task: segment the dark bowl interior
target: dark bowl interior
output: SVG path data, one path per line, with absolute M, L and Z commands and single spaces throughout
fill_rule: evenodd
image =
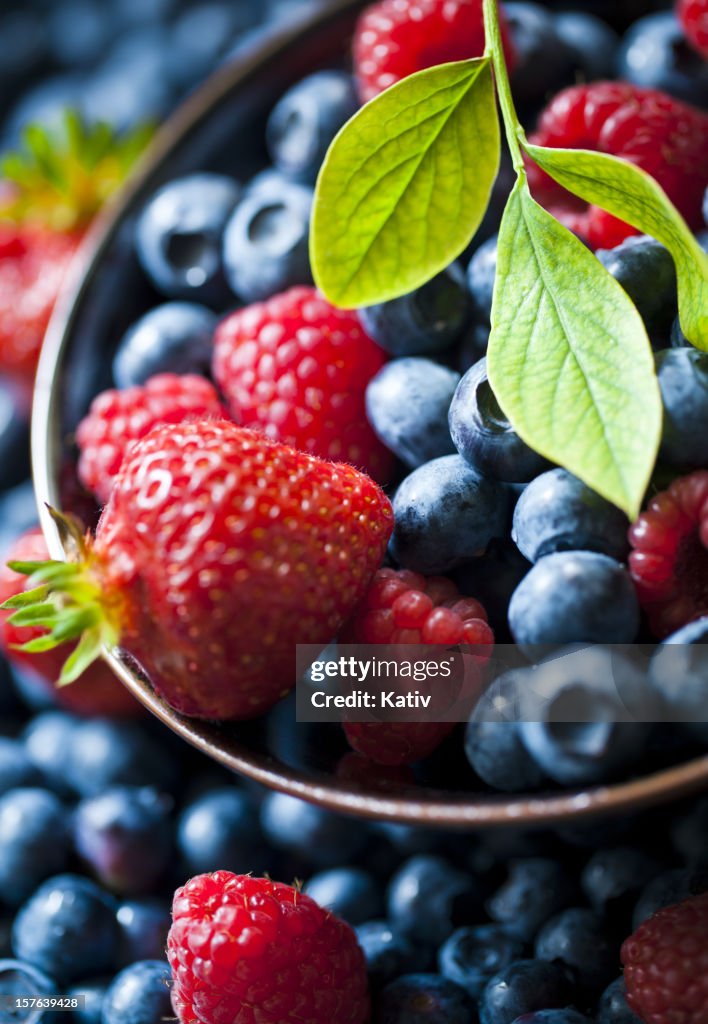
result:
M 267 163 L 262 133 L 265 115 L 287 87 L 318 67 L 331 67 L 344 62 L 360 0 L 335 0 L 324 13 L 304 17 L 303 22 L 272 34 L 215 74 L 162 130 L 142 166 L 114 205 L 100 219 L 84 247 L 64 299 L 51 324 L 37 378 L 33 425 L 33 459 L 36 488 L 45 531 L 54 556 L 63 556 L 62 544 L 44 504 L 72 512 L 90 526 L 97 513 L 74 482 L 72 434 L 94 395 L 109 384 L 111 356 L 125 329 L 158 299 L 140 272 L 132 248 L 133 225 L 144 202 L 160 185 L 177 176 L 200 170 L 223 170 L 243 180 Z M 296 725 L 293 704 L 288 700 L 262 721 L 239 726 L 224 726 L 185 719 L 165 704 L 119 651 L 105 654 L 110 666 L 135 695 L 177 734 L 228 767 L 265 785 L 338 810 L 370 817 L 444 827 L 532 826 L 636 809 L 708 787 L 708 756 L 617 785 L 579 792 L 560 791 L 508 797 L 481 791 L 462 755 L 462 743 L 447 745 L 445 754 L 424 766 L 413 785 L 395 783 L 377 771 L 355 781 L 339 764 L 346 747 L 339 727 Z

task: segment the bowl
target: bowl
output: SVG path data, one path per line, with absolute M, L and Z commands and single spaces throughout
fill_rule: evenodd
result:
M 285 89 L 314 69 L 343 62 L 361 0 L 333 0 L 326 8 L 270 33 L 212 76 L 164 126 L 129 184 L 96 222 L 81 251 L 48 330 L 36 381 L 32 429 L 33 472 L 42 523 L 52 555 L 60 559 L 68 553 L 46 506 L 75 513 L 89 526 L 91 513 L 72 484 L 72 434 L 94 395 L 109 384 L 110 353 L 131 321 L 156 298 L 143 279 L 132 252 L 132 231 L 140 206 L 161 185 L 175 176 L 194 171 L 228 169 L 243 178 L 265 161 L 262 143 L 264 116 Z M 182 738 L 228 768 L 261 784 L 339 812 L 402 823 L 449 828 L 533 827 L 634 811 L 708 788 L 708 756 L 620 783 L 590 789 L 512 796 L 444 787 L 433 773 L 413 785 L 396 783 L 375 773 L 364 779 L 338 775 L 336 765 L 345 747 L 338 727 L 320 727 L 315 737 L 308 725 L 294 725 L 294 709 L 288 701 L 261 721 L 239 725 L 223 725 L 187 719 L 166 704 L 120 652 L 105 652 L 103 656 L 116 675 L 152 713 Z M 465 766 L 463 758 L 444 766 L 445 777 L 463 778 Z

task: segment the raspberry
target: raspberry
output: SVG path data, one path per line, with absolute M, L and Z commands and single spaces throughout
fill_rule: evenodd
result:
M 175 893 L 167 952 L 173 974 L 172 1003 L 181 1024 L 365 1024 L 369 1016 L 368 983 L 364 956 L 350 927 L 297 889 L 269 880 L 220 871 L 195 877 Z
M 217 329 L 214 353 L 214 376 L 228 402 L 232 414 L 242 425 L 262 430 L 269 438 L 331 461 L 348 462 L 368 472 L 376 481 L 387 482 L 393 465 L 393 457 L 375 435 L 365 416 L 365 391 L 369 382 L 386 361 L 383 351 L 366 335 L 355 313 L 334 308 L 312 288 L 299 287 L 229 315 Z
M 701 205 L 706 183 L 706 167 L 708 163 L 708 114 L 660 91 L 621 82 L 597 82 L 565 89 L 556 96 L 541 114 L 537 130 L 529 138 L 534 144 L 547 147 L 582 148 L 608 153 L 632 162 L 654 177 L 693 229 L 698 230 L 702 224 Z M 629 235 L 637 233 L 635 229 L 595 206 L 585 204 L 570 195 L 536 166 L 529 165 L 529 180 L 535 197 L 570 228 L 582 236 L 594 248 L 613 248 Z
M 364 11 L 357 26 L 354 42 L 354 61 L 362 100 L 368 101 L 403 78 L 430 66 L 481 56 L 485 47 L 485 39 L 481 0 L 383 0 Z M 513 57 L 505 26 L 502 18 L 502 33 L 509 65 L 513 65 Z
M 708 470 L 700 470 L 672 482 L 668 490 L 655 496 L 630 529 L 629 537 L 633 550 L 629 558 L 629 566 L 640 601 L 647 614 L 652 631 L 661 639 L 688 623 L 708 614 Z
M 642 924 L 633 935 L 624 942 L 621 952 L 629 1007 L 647 1024 L 708 1024 L 708 892 L 660 910 Z
M 179 375 L 165 373 L 155 376 L 142 385 L 129 388 L 123 391 L 109 390 L 98 395 L 93 401 L 89 412 L 77 427 L 76 440 L 81 453 L 78 465 L 78 475 L 82 483 L 104 504 L 108 499 L 115 478 L 130 444 L 147 435 L 154 426 L 163 423 L 179 423 L 192 419 L 209 417 L 222 418 L 224 411 L 214 388 L 206 379 L 196 375 Z
M 446 577 L 426 577 L 407 570 L 384 569 L 377 572 L 359 609 L 344 629 L 340 638 L 342 643 L 379 644 L 474 645 L 476 667 L 490 659 L 494 639 L 484 607 L 473 598 L 461 596 L 454 583 Z M 353 748 L 379 764 L 393 766 L 407 765 L 430 755 L 454 728 L 454 722 L 346 722 L 344 728 L 348 741 Z M 479 676 L 469 665 L 471 685 L 478 686 Z
M 700 54 L 708 58 L 708 0 L 678 0 L 676 12 L 688 40 Z

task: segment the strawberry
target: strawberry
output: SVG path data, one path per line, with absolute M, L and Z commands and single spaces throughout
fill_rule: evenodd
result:
M 6 156 L 0 171 L 0 371 L 25 379 L 33 377 L 42 341 L 58 295 L 87 226 L 108 197 L 122 183 L 149 135 L 144 128 L 118 141 L 105 125 L 87 129 L 74 114 L 68 113 L 62 133 L 53 133 L 34 125 L 26 131 L 26 152 Z
M 268 440 L 262 435 L 224 420 L 207 419 L 157 427 L 129 449 L 93 538 L 73 535 L 78 557 L 74 563 L 13 563 L 13 568 L 30 576 L 34 605 L 25 594 L 8 603 L 20 609 L 10 622 L 48 626 L 52 633 L 39 642 L 48 646 L 81 636 L 79 644 L 64 666 L 62 681 L 70 681 L 108 645 L 124 647 L 144 668 L 157 691 L 179 712 L 201 718 L 246 719 L 264 712 L 292 688 L 296 643 L 326 645 L 357 605 L 382 558 L 392 527 L 392 510 L 388 500 L 372 480 L 348 465 L 328 463 Z

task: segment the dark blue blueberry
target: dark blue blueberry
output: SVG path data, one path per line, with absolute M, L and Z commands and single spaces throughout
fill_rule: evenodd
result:
M 474 323 L 466 330 L 457 346 L 457 368 L 460 372 L 464 373 L 486 356 L 491 329 L 489 324 L 479 323 Z
M 654 653 L 650 666 L 649 678 L 661 702 L 662 713 L 661 720 L 665 722 L 679 722 L 700 739 L 708 740 L 708 617 L 704 617 L 683 627 L 663 641 Z
M 456 928 L 475 922 L 481 913 L 482 897 L 478 882 L 473 876 L 455 868 L 443 858 L 430 855 L 419 855 L 403 863 L 390 882 L 387 894 L 388 916 L 393 925 L 415 941 L 438 945 L 446 940 Z
M 0 997 L 16 997 L 49 996 L 58 994 L 58 987 L 54 979 L 30 964 L 20 960 L 2 958 L 0 962 Z M 24 1013 L 20 1010 L 15 1012 L 4 1006 L 0 1018 L 4 1024 L 10 1024 L 15 1021 L 31 1021 L 35 1024 L 46 1024 L 52 1017 L 51 1013 L 44 1014 L 31 1011 Z
M 359 821 L 338 815 L 282 793 L 271 793 L 264 800 L 261 809 L 261 825 L 266 838 L 276 847 L 301 856 L 311 864 L 323 867 L 328 867 L 349 862 L 367 843 L 367 831 Z
M 309 225 L 313 194 L 309 187 L 294 183 L 289 183 L 275 194 L 264 188 L 252 191 L 237 205 L 225 229 L 223 243 L 223 263 L 228 285 L 234 294 L 248 304 L 264 300 L 293 286 L 309 284 L 312 279 L 309 261 Z
M 94 64 L 103 56 L 113 28 L 109 13 L 90 0 L 70 0 L 51 9 L 48 13 L 47 20 L 50 50 L 57 63 L 70 67 L 80 67 Z
M 672 9 L 649 14 L 634 22 L 623 38 L 617 57 L 616 66 L 617 77 L 644 87 L 658 89 L 698 106 L 704 106 L 708 100 L 708 66 L 705 61 L 686 41 L 682 28 Z
M 655 703 L 642 669 L 622 653 L 599 645 L 571 651 L 545 661 L 536 668 L 523 671 L 527 683 L 521 690 L 522 719 L 519 726 L 521 738 L 533 758 L 550 778 L 566 786 L 591 784 L 609 780 L 627 771 L 641 756 L 650 727 L 656 716 Z
M 353 925 L 357 925 L 378 917 L 383 909 L 382 895 L 380 885 L 372 875 L 360 868 L 354 867 L 342 867 L 327 870 L 312 876 L 304 887 L 304 891 L 321 906 Z
M 232 179 L 219 175 L 201 173 L 174 180 L 160 189 L 144 208 L 136 227 L 136 246 L 138 258 L 145 272 L 158 291 L 170 298 L 185 298 L 209 304 L 222 302 L 226 296 L 222 262 L 222 246 L 225 227 L 239 199 L 241 189 Z
M 423 957 L 420 945 L 416 945 L 388 922 L 381 920 L 366 922 L 355 929 L 358 941 L 365 958 L 371 991 L 377 992 L 396 978 L 406 973 L 420 969 L 426 965 L 420 962 Z
M 67 752 L 72 748 L 75 729 L 79 720 L 65 711 L 51 710 L 36 715 L 28 724 L 23 734 L 24 745 L 28 757 L 52 787 L 61 795 L 72 793 L 72 788 L 68 782 L 66 771 L 67 761 Z
M 65 868 L 69 859 L 71 846 L 68 824 L 68 811 L 56 795 L 44 789 L 29 788 L 10 791 L 0 798 L 0 897 L 11 906 L 17 906 L 29 896 L 41 881 Z
M 45 56 L 46 36 L 46 17 L 31 5 L 4 4 L 0 12 L 0 37 L 3 41 L 4 54 L 3 59 L 2 77 L 8 79 L 29 74 L 39 66 Z
M 659 456 L 671 465 L 706 468 L 708 464 L 708 452 L 705 438 L 708 434 L 708 353 L 689 347 L 668 349 L 657 353 L 656 364 L 664 411 L 663 432 Z
M 46 679 L 35 672 L 31 668 L 17 664 L 10 664 L 9 668 L 13 687 L 19 699 L 24 706 L 34 712 L 43 712 L 55 708 L 57 704 L 55 689 L 47 683 Z
M 626 644 L 634 642 L 639 626 L 639 605 L 632 581 L 622 565 L 605 555 L 587 551 L 570 551 L 551 554 L 543 558 L 533 567 L 514 592 L 509 607 L 509 623 L 514 640 L 521 645 L 560 645 L 577 642 Z
M 469 1024 L 474 1014 L 473 1004 L 464 989 L 438 974 L 415 974 L 402 976 L 387 986 L 381 994 L 377 1002 L 376 1024 Z
M 116 915 L 121 932 L 119 964 L 129 964 L 139 960 L 157 959 L 164 954 L 170 922 L 170 914 L 168 906 L 152 899 L 126 901 L 119 906 Z
M 19 741 L 4 737 L 0 737 L 0 795 L 21 787 L 41 787 L 45 782 L 43 774 L 30 758 L 23 744 Z
M 261 840 L 258 816 L 252 800 L 246 793 L 233 787 L 210 790 L 201 795 L 182 811 L 177 827 L 177 844 L 189 874 L 205 873 L 222 869 L 240 873 L 252 870 L 252 861 Z
M 404 480 L 396 492 L 393 503 L 395 523 L 391 544 L 392 557 L 403 567 L 426 574 L 445 573 L 482 553 L 493 537 L 503 536 L 507 528 L 510 498 L 506 485 L 481 477 L 460 455 L 450 455 L 430 461 L 417 469 Z
M 197 83 L 211 71 L 240 32 L 254 27 L 259 19 L 256 5 L 248 3 L 201 2 L 184 10 L 176 20 L 170 38 L 172 53 L 170 67 L 177 82 L 184 86 L 190 86 Z
M 619 41 L 618 35 L 604 20 L 586 11 L 576 10 L 563 10 L 555 15 L 555 30 L 561 40 L 572 52 L 575 69 L 581 72 L 585 80 L 590 81 L 614 77 L 614 64 Z
M 506 928 L 495 923 L 457 929 L 441 947 L 438 954 L 438 965 L 440 973 L 449 980 L 462 987 L 476 1001 L 487 983 L 495 975 L 523 956 L 524 952 L 524 942 L 510 934 Z
M 596 251 L 597 257 L 610 274 L 620 283 L 637 308 L 650 335 L 666 338 L 676 315 L 677 301 L 677 290 L 675 264 L 667 249 L 651 237 L 645 236 L 631 236 L 615 248 L 610 250 L 600 249 Z
M 80 981 L 70 988 L 68 994 L 73 997 L 83 997 L 83 1008 L 72 1010 L 72 1024 L 102 1024 L 102 1006 L 105 993 L 111 982 L 112 978 L 106 977 L 97 979 L 92 978 L 88 980 Z
M 175 0 L 110 0 L 116 16 L 123 26 L 144 27 L 164 22 L 173 12 L 177 5 Z
M 565 966 L 583 991 L 596 993 L 603 989 L 616 974 L 620 962 L 619 945 L 610 939 L 602 916 L 589 909 L 580 907 L 564 910 L 547 922 L 542 928 L 535 941 L 535 954 L 540 959 Z
M 572 990 L 567 974 L 561 966 L 541 960 L 526 959 L 516 961 L 495 975 L 487 984 L 480 997 L 479 1016 L 480 1024 L 512 1024 L 519 1016 L 539 1010 L 564 1006 L 571 1000 Z
M 568 46 L 557 32 L 555 20 L 551 11 L 537 3 L 510 1 L 505 7 L 505 14 L 515 54 L 515 62 L 511 72 L 511 81 L 515 97 L 520 105 L 533 107 L 545 100 L 547 96 L 572 81 L 576 52 Z
M 525 488 L 515 508 L 513 520 L 512 537 L 522 554 L 533 563 L 557 551 L 595 551 L 620 561 L 625 559 L 629 550 L 628 537 L 629 521 L 624 513 L 563 468 L 555 468 L 539 476 Z
M 76 851 L 100 882 L 108 888 L 123 893 L 140 893 L 149 891 L 165 872 L 172 853 L 172 831 L 170 818 L 172 799 L 149 787 L 136 788 L 123 786 L 108 789 L 99 795 L 81 801 L 76 810 L 74 821 L 74 838 Z
M 0 377 L 0 491 L 4 491 L 21 483 L 29 474 L 29 430 L 28 419 L 29 411 L 21 398 L 20 391 L 5 378 Z
M 387 302 L 359 310 L 359 318 L 366 333 L 382 348 L 393 356 L 410 356 L 440 353 L 446 350 L 459 339 L 470 318 L 470 301 L 465 289 L 464 275 L 458 264 L 454 264 L 417 290 Z
M 473 302 L 474 309 L 480 321 L 486 323 L 490 321 L 497 262 L 497 249 L 498 237 L 494 235 L 485 241 L 475 252 L 468 266 L 467 273 L 467 286 Z
M 663 908 L 682 901 L 690 897 L 708 891 L 708 867 L 700 866 L 696 868 L 678 868 L 669 870 L 655 877 L 644 889 L 635 907 L 632 922 L 633 930 L 658 911 Z
M 204 306 L 183 302 L 171 302 L 154 308 L 139 319 L 126 333 L 121 341 L 113 361 L 113 378 L 118 388 L 122 389 L 141 384 L 156 374 L 168 372 L 178 374 L 194 373 L 209 376 L 214 334 L 217 322 L 216 316 Z
M 598 1004 L 596 1018 L 598 1024 L 642 1024 L 627 1004 L 625 981 L 623 975 L 610 983 L 602 995 Z
M 171 970 L 166 962 L 157 960 L 143 960 L 135 963 L 123 969 L 114 979 L 105 994 L 102 1006 L 102 1024 L 153 1024 L 173 1017 L 170 996 Z
M 474 594 L 484 607 L 498 643 L 512 643 L 508 622 L 508 609 L 511 596 L 530 568 L 530 564 L 521 554 L 516 546 L 509 540 L 493 540 L 486 553 L 461 567 L 453 574 L 461 594 Z
M 417 357 L 407 357 L 393 360 L 384 366 L 370 382 L 366 392 L 366 405 L 368 419 L 377 434 L 388 448 L 409 467 L 415 468 L 430 460 L 455 452 L 448 425 L 448 411 L 459 380 L 459 374 L 428 359 Z
M 112 785 L 134 786 L 153 785 L 160 791 L 171 791 L 179 771 L 169 752 L 137 723 L 92 719 L 77 722 L 71 735 L 71 746 L 65 751 L 66 763 L 65 777 L 77 793 L 84 797 L 99 795 Z
M 351 75 L 341 71 L 324 70 L 312 74 L 289 89 L 274 107 L 267 122 L 266 135 L 269 152 L 274 163 L 284 174 L 296 180 L 314 184 L 330 144 L 340 129 L 357 111 L 359 104 L 354 81 Z
M 148 120 L 160 117 L 165 114 L 173 99 L 168 73 L 169 49 L 167 34 L 159 26 L 135 31 L 120 37 L 105 61 L 90 78 L 82 98 L 83 113 L 89 121 L 107 121 L 119 131 L 127 131 Z
M 584 1015 L 578 1011 L 570 1007 L 542 1010 L 522 1015 L 518 1018 L 515 1024 L 595 1024 L 594 1020 Z
M 640 891 L 662 870 L 659 862 L 646 851 L 633 846 L 619 846 L 597 850 L 582 870 L 581 883 L 584 891 L 591 905 L 600 913 L 627 916 L 631 911 Z
M 37 524 L 37 507 L 33 482 L 29 479 L 24 482 L 0 494 L 0 556 L 4 557 L 11 543 L 22 533 Z
M 12 943 L 15 955 L 49 974 L 62 984 L 84 977 L 110 972 L 116 961 L 120 938 L 120 930 L 115 916 L 116 906 L 112 898 L 88 878 L 72 875 L 61 875 L 45 881 L 19 910 L 13 925 Z
M 540 857 L 532 857 L 515 860 L 510 863 L 508 877 L 491 898 L 487 906 L 490 917 L 510 934 L 529 944 L 549 918 L 577 901 L 578 889 L 569 869 L 559 861 Z
M 708 847 L 705 840 L 708 835 L 708 798 L 703 798 L 692 805 L 690 809 L 676 818 L 672 824 L 671 829 L 672 844 L 684 862 L 689 865 L 703 865 L 708 866 Z
M 465 374 L 458 386 L 449 409 L 449 427 L 452 440 L 460 455 L 482 475 L 508 482 L 525 482 L 532 479 L 549 466 L 548 461 L 528 447 L 517 435 L 498 404 L 487 377 L 486 359 L 482 359 Z

